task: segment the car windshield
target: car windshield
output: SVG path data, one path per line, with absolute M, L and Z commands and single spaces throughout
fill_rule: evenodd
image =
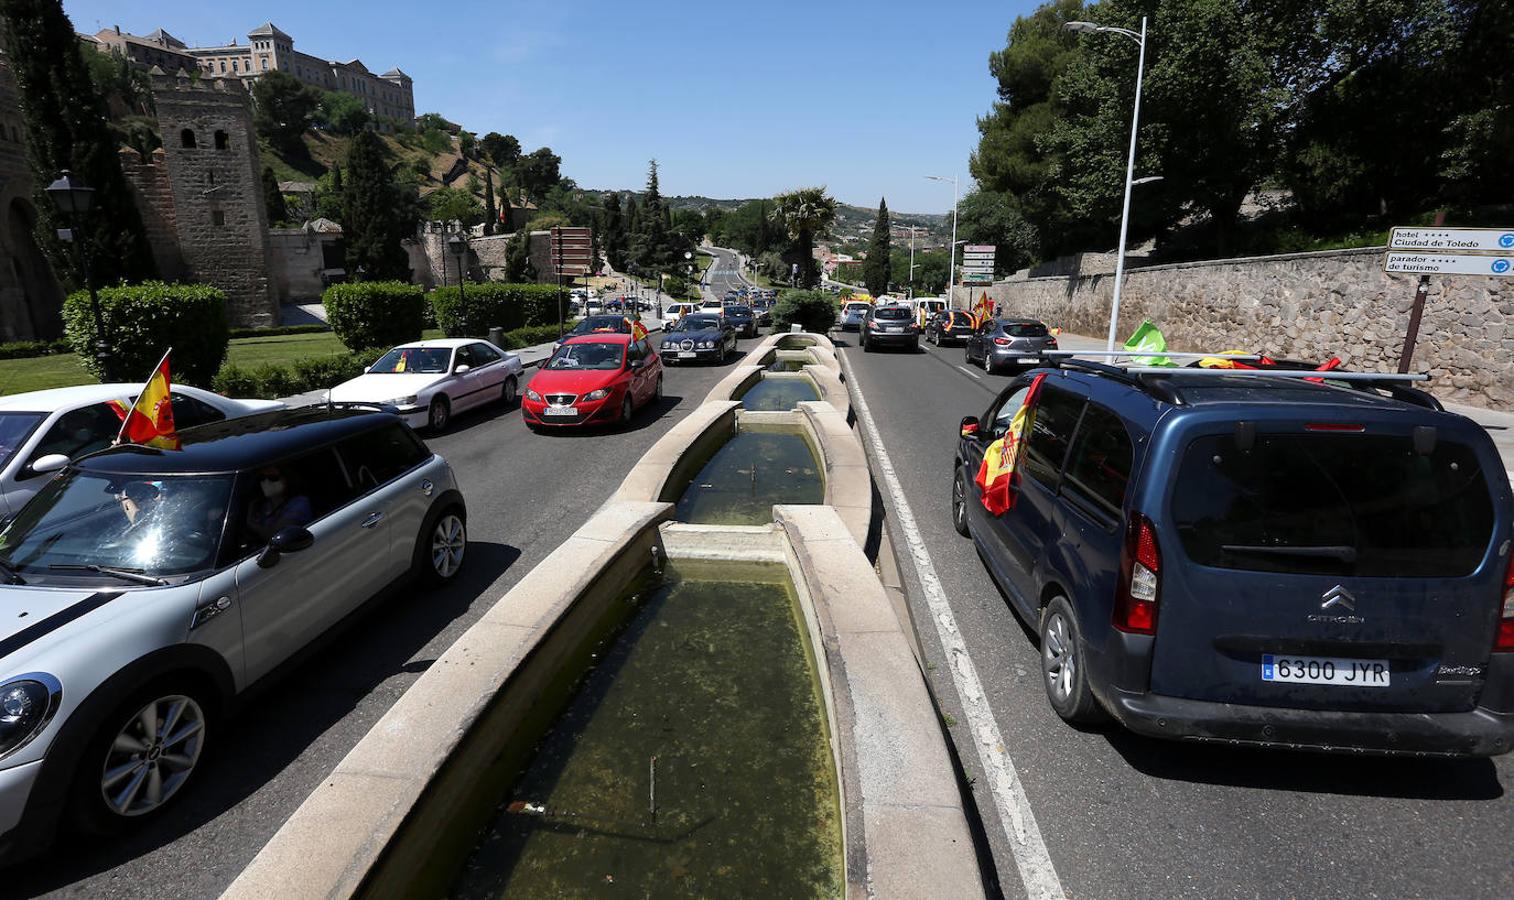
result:
M 1041 337 L 1046 336 L 1048 332 L 1046 326 L 1040 323 L 1008 323 L 1003 326 L 1004 333 L 1012 337 Z
M 710 330 L 719 328 L 719 319 L 713 316 L 701 315 L 691 315 L 683 318 L 668 328 L 668 332 L 684 332 Z
M 573 328 L 572 333 L 577 334 L 600 332 L 630 332 L 623 316 L 590 316 L 581 321 Z
M 383 356 L 368 370 L 369 374 L 433 374 L 447 372 L 453 349 L 445 347 L 399 347 L 390 351 Z
M 897 321 L 907 320 L 913 318 L 912 314 L 908 309 L 901 307 L 887 307 L 874 310 L 873 317 L 878 320 Z
M 43 413 L 21 412 L 0 413 L 0 466 L 5 465 L 22 445 L 35 427 L 44 417 Z
M 601 342 L 577 342 L 561 345 L 544 367 L 551 370 L 613 370 L 621 367 L 625 348 L 624 344 Z
M 70 469 L 47 483 L 0 534 L 0 562 L 23 574 L 77 574 L 81 567 L 102 567 L 153 576 L 181 575 L 206 570 L 214 565 L 231 493 L 232 476 L 113 475 Z
M 1198 437 L 1187 449 L 1177 477 L 1171 512 L 1187 556 L 1202 565 L 1241 570 L 1388 577 L 1453 577 L 1469 575 L 1484 558 L 1492 537 L 1494 514 L 1491 488 L 1475 453 L 1466 445 L 1441 439 L 1429 453 L 1417 453 L 1409 436 L 1374 435 L 1278 434 L 1257 436 L 1253 448 L 1239 451 L 1232 435 Z

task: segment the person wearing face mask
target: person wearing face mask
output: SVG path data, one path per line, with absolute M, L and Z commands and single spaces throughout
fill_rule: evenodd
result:
M 257 543 L 264 544 L 279 531 L 287 527 L 307 525 L 314 517 L 309 498 L 294 491 L 284 472 L 278 466 L 268 466 L 258 473 L 259 494 L 249 506 L 246 523 L 249 534 Z

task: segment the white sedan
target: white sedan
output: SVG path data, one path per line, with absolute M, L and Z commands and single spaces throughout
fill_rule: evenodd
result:
M 0 397 L 0 519 L 9 519 L 49 480 L 49 476 L 72 460 L 109 446 L 118 434 L 122 423 L 121 411 L 133 404 L 142 387 L 141 383 L 84 385 L 23 393 Z M 230 399 L 196 388 L 173 384 L 171 398 L 175 427 L 181 429 L 284 407 L 280 401 Z
M 516 403 L 523 366 L 518 357 L 487 341 L 472 339 L 434 339 L 398 346 L 384 355 L 359 377 L 336 386 L 326 393 L 329 402 L 383 404 L 395 406 L 400 414 L 414 429 L 425 427 L 436 433 L 444 430 L 454 414 L 497 400 L 507 406 Z

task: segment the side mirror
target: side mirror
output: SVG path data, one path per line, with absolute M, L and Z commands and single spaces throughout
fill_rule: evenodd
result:
M 973 416 L 967 416 L 961 420 L 959 433 L 962 438 L 974 440 L 978 439 L 979 428 L 980 424 L 978 418 Z
M 69 463 L 70 459 L 67 455 L 54 453 L 45 455 L 34 461 L 29 468 L 31 474 L 36 475 L 49 474 L 59 471 Z
M 372 366 L 365 366 L 363 369 L 364 374 L 366 374 L 370 372 L 372 368 Z
M 630 369 L 638 369 L 644 367 L 645 363 L 645 358 L 635 358 L 630 360 L 629 365 Z
M 454 370 L 454 374 L 463 374 L 471 370 L 471 366 L 465 363 L 456 366 Z
M 300 526 L 289 526 L 274 534 L 270 539 L 267 546 L 258 557 L 258 565 L 262 568 L 269 568 L 276 564 L 284 553 L 298 552 L 309 548 L 314 543 L 314 537 L 308 529 Z

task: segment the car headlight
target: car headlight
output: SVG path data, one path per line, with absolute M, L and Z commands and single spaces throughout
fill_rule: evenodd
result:
M 581 399 L 584 401 L 596 401 L 601 400 L 609 396 L 610 392 L 609 388 L 602 388 L 584 394 Z
M 406 395 L 389 401 L 391 405 L 402 407 L 409 406 L 413 406 L 418 404 L 418 399 L 417 395 Z
M 533 390 L 528 388 L 525 394 L 526 398 L 535 402 L 542 402 L 542 396 Z
M 699 342 L 698 346 L 702 348 L 712 348 L 715 344 L 711 341 L 706 340 Z
M 61 696 L 61 685 L 50 676 L 37 673 L 0 686 L 0 758 L 21 748 L 41 732 L 56 710 Z

